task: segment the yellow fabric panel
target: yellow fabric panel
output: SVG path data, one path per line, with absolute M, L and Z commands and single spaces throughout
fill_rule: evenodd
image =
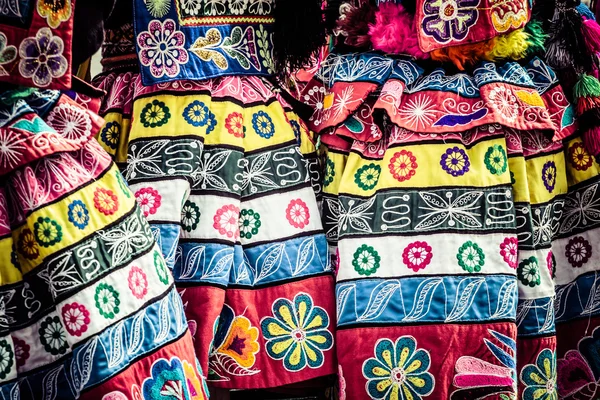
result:
M 6 237 L 0 240 L 0 265 L 2 265 L 2 268 L 0 268 L 0 286 L 14 283 L 18 282 L 22 280 L 22 276 L 20 271 L 12 264 L 11 259 L 12 245 L 13 241 L 12 237 Z
M 557 196 L 566 194 L 567 190 L 567 180 L 565 172 L 565 159 L 563 153 L 559 153 L 532 158 L 527 160 L 527 178 L 531 200 L 530 204 L 543 204 L 551 201 Z M 554 186 L 550 192 L 546 187 L 542 175 L 545 166 L 550 163 L 554 163 L 554 166 L 549 168 L 554 168 L 556 176 Z
M 565 154 L 567 166 L 568 180 L 569 186 L 573 186 L 593 178 L 600 175 L 600 165 L 596 162 L 594 157 L 590 156 L 582 142 L 581 138 L 576 138 L 569 141 L 565 147 Z

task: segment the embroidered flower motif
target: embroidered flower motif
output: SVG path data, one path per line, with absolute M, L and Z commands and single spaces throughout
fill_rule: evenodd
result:
M 367 359 L 363 364 L 363 375 L 367 380 L 366 390 L 371 399 L 409 399 L 419 400 L 430 395 L 434 389 L 434 376 L 428 372 L 431 360 L 429 352 L 423 349 L 418 349 L 416 339 L 411 336 L 402 336 L 394 342 L 387 338 L 378 340 L 374 350 L 375 357 Z
M 354 180 L 358 187 L 365 191 L 375 188 L 378 182 L 381 172 L 381 166 L 371 163 L 358 169 L 354 176 Z
M 39 217 L 34 224 L 34 234 L 37 241 L 42 247 L 50 247 L 58 243 L 62 240 L 62 229 L 60 225 L 55 221 L 47 217 Z
M 103 128 L 100 135 L 100 139 L 105 145 L 111 149 L 116 150 L 117 148 L 120 137 L 121 127 L 118 122 L 108 122 Z
M 406 181 L 410 179 L 415 175 L 417 166 L 416 159 L 412 152 L 405 150 L 401 150 L 400 152 L 396 152 L 392 157 L 389 165 L 389 169 L 393 177 L 400 182 Z
M 565 255 L 572 267 L 576 268 L 580 268 L 584 264 L 588 262 L 592 255 L 592 247 L 587 240 L 580 236 L 575 237 L 570 239 L 566 247 Z
M 150 103 L 146 104 L 142 111 L 140 115 L 140 120 L 145 128 L 154 128 L 162 126 L 167 123 L 171 116 L 169 109 L 164 102 L 155 99 Z
M 129 400 L 129 399 L 125 393 L 118 391 L 113 391 L 104 395 L 101 400 Z M 136 400 L 139 400 L 137 399 L 133 398 Z M 141 400 L 141 399 L 142 398 L 138 399 Z
M 102 213 L 107 216 L 112 215 L 118 210 L 119 205 L 118 198 L 111 190 L 102 188 L 97 188 L 94 193 L 94 205 L 96 209 Z
M 551 349 L 544 349 L 537 355 L 536 363 L 527 365 L 522 369 L 520 378 L 525 387 L 523 394 L 523 400 L 558 400 L 557 385 L 557 381 L 556 354 Z
M 14 346 L 15 358 L 16 358 L 17 368 L 19 368 L 25 365 L 30 356 L 30 346 L 24 341 L 15 337 L 12 337 Z
M 185 43 L 185 35 L 180 31 L 178 31 L 175 22 L 171 19 L 167 19 L 163 22 L 156 20 L 150 21 L 148 25 L 148 31 L 141 32 L 136 39 L 140 50 L 138 54 L 140 62 L 144 67 L 149 67 L 151 75 L 156 78 L 160 78 L 164 76 L 173 77 L 177 76 L 180 72 L 180 65 L 188 62 L 189 57 L 187 52 L 184 47 Z
M 71 223 L 75 226 L 81 230 L 85 229 L 90 221 L 89 212 L 87 208 L 83 202 L 79 200 L 74 200 L 68 207 L 68 218 Z
M 569 160 L 572 166 L 578 171 L 585 171 L 590 168 L 593 164 L 593 158 L 589 155 L 582 142 L 577 142 L 572 145 L 569 149 Z
M 194 203 L 188 200 L 184 205 L 182 209 L 181 217 L 183 228 L 188 232 L 195 230 L 198 226 L 200 219 L 201 213 L 199 207 Z
M 273 0 L 252 0 L 250 2 L 248 11 L 253 14 L 264 15 L 270 14 L 272 5 L 274 3 Z
M 492 106 L 505 120 L 512 122 L 517 119 L 519 109 L 516 97 L 510 89 L 503 86 L 498 86 L 493 89 L 489 94 L 489 99 Z
M 169 285 L 169 272 L 166 265 L 162 255 L 155 251 L 153 259 L 154 263 L 155 270 L 160 281 L 165 285 Z
M 218 209 L 213 219 L 213 227 L 222 235 L 226 236 L 231 239 L 237 239 L 239 236 L 239 225 L 238 218 L 239 220 L 240 209 L 232 204 L 221 207 L 219 210 Z
M 78 143 L 82 143 L 88 139 L 92 132 L 92 121 L 88 114 L 80 108 L 74 105 L 64 103 L 58 105 L 51 111 L 46 120 L 49 126 L 53 128 L 63 137 Z
M 7 45 L 8 40 L 4 33 L 0 32 L 0 76 L 8 76 L 9 74 L 3 66 L 12 63 L 16 59 L 17 55 L 17 48 L 13 45 Z
M 301 144 L 301 129 L 300 125 L 297 121 L 293 120 L 290 120 L 289 122 L 291 126 L 294 133 L 295 138 L 298 145 L 299 147 Z
M 542 171 L 542 179 L 544 184 L 546 188 L 550 193 L 554 190 L 556 182 L 557 175 L 557 171 L 555 163 L 553 161 L 549 161 L 544 164 Z
M 363 244 L 356 250 L 353 256 L 352 264 L 356 272 L 360 275 L 364 276 L 368 276 L 376 272 L 380 265 L 381 258 L 378 253 L 373 247 Z
M 333 337 L 328 329 L 329 323 L 329 316 L 323 308 L 313 305 L 313 299 L 307 293 L 300 293 L 295 296 L 293 302 L 284 298 L 277 299 L 272 306 L 273 317 L 265 317 L 261 322 L 261 329 L 266 342 L 266 350 L 268 355 L 275 360 L 283 360 L 283 365 L 286 370 L 294 372 L 303 370 L 307 366 L 311 368 L 320 368 L 324 362 L 324 351 L 331 349 L 333 345 Z
M 130 198 L 132 194 L 123 177 L 121 173 L 122 172 L 116 171 L 115 174 L 116 179 L 120 188 L 124 195 L 128 198 Z
M 518 262 L 518 242 L 517 238 L 513 237 L 509 237 L 504 239 L 504 240 L 500 245 L 500 254 L 509 267 L 516 269 Z
M 145 218 L 156 213 L 161 204 L 162 197 L 160 195 L 156 190 L 150 187 L 142 188 L 135 192 L 135 196 L 138 204 L 144 215 Z
M 460 247 L 456 256 L 459 265 L 464 270 L 471 273 L 476 272 L 480 272 L 485 263 L 485 255 L 482 249 L 475 243 L 471 241 L 467 241 Z
M 257 235 L 261 226 L 260 214 L 250 209 L 242 209 L 241 214 L 239 220 L 240 230 L 240 234 L 241 238 L 250 239 L 254 236 Z
M 247 5 L 249 2 L 245 0 L 228 0 L 229 2 L 229 7 L 232 14 L 237 15 L 242 15 L 246 9 Z
M 199 368 L 196 368 L 191 364 L 184 360 L 183 363 L 184 374 L 186 381 L 187 387 L 190 394 L 190 400 L 204 400 L 208 399 L 208 389 L 205 382 L 201 379 L 202 375 Z
M 6 340 L 0 340 L 0 379 L 5 380 L 10 373 L 14 364 L 14 359 L 15 359 L 12 347 Z
M 34 235 L 32 231 L 28 228 L 24 228 L 19 235 L 18 244 L 18 249 L 21 254 L 26 258 L 30 260 L 35 260 L 39 255 L 39 248 Z
M 549 252 L 546 258 L 547 263 L 547 267 L 549 271 L 550 276 L 554 279 L 556 276 L 556 260 L 554 255 L 552 251 L 549 251 Z
M 479 15 L 478 10 L 479 0 L 426 0 L 423 5 L 424 16 L 422 24 L 423 32 L 427 35 L 433 37 L 438 43 L 447 43 L 453 40 L 457 41 L 461 41 L 466 38 L 469 32 L 470 28 L 476 24 Z
M 206 133 L 208 134 L 213 131 L 217 123 L 215 116 L 203 102 L 196 100 L 188 105 L 183 112 L 183 116 L 187 123 L 196 127 L 202 127 L 207 126 L 207 130 Z
M 346 400 L 347 397 L 346 392 L 347 386 L 345 378 L 343 374 L 343 370 L 341 365 L 339 365 L 338 368 L 338 386 L 339 394 L 338 396 L 339 400 Z
M 115 318 L 115 315 L 119 313 L 120 309 L 119 307 L 120 303 L 119 294 L 112 286 L 105 283 L 100 283 L 96 288 L 94 298 L 96 307 L 101 315 L 107 319 L 111 319 Z
M 63 55 L 64 47 L 64 43 L 60 37 L 52 35 L 52 31 L 48 28 L 44 27 L 37 32 L 36 36 L 27 38 L 22 41 L 19 47 L 19 54 L 20 58 L 19 67 L 19 71 L 22 76 L 26 78 L 32 78 L 34 85 L 40 87 L 44 87 L 49 86 L 53 78 L 60 78 L 68 71 L 68 61 Z
M 155 18 L 161 18 L 165 16 L 170 10 L 171 0 L 143 0 L 150 15 Z
M 324 182 L 324 187 L 326 187 L 330 185 L 333 181 L 335 176 L 335 166 L 334 162 L 330 159 L 328 158 L 326 161 L 325 169 Z
M 470 162 L 468 156 L 464 150 L 456 146 L 447 149 L 441 158 L 440 163 L 444 171 L 451 175 L 455 177 L 461 176 L 468 172 L 470 167 Z
M 512 185 L 514 186 L 516 183 L 515 175 L 513 171 L 510 171 L 511 186 Z
M 275 132 L 275 127 L 270 116 L 263 111 L 259 111 L 253 115 L 252 120 L 252 125 L 256 133 L 261 137 L 267 139 L 271 138 Z
M 538 261 L 536 257 L 532 256 L 527 259 L 523 260 L 519 265 L 517 269 L 517 275 L 520 281 L 526 286 L 533 287 L 537 286 L 541 284 L 541 276 Z
M 42 344 L 47 352 L 55 356 L 61 354 L 65 354 L 69 347 L 66 341 L 66 334 L 59 317 L 57 316 L 52 317 L 48 316 L 42 321 L 38 332 L 41 344 Z
M 148 291 L 148 283 L 146 275 L 139 267 L 133 266 L 130 270 L 128 276 L 128 285 L 132 293 L 136 298 L 142 300 Z
M 67 304 L 62 307 L 62 316 L 67 332 L 73 336 L 79 337 L 86 332 L 90 323 L 89 312 L 84 305 L 76 303 L 70 303 L 72 304 Z
M 49 26 L 54 29 L 58 28 L 61 22 L 64 22 L 69 20 L 71 16 L 72 10 L 71 0 L 38 0 L 37 5 L 37 10 L 40 16 L 46 19 Z
M 179 4 L 182 11 L 186 14 L 192 16 L 197 16 L 202 8 L 202 1 L 194 0 L 179 0 Z M 245 0 L 241 0 L 244 2 L 245 4 Z
M 231 112 L 227 117 L 225 121 L 225 126 L 228 132 L 229 133 L 238 138 L 245 138 L 245 127 L 243 121 L 243 114 L 236 112 Z
M 488 148 L 485 155 L 484 160 L 485 165 L 489 172 L 495 175 L 501 175 L 507 171 L 508 165 L 508 161 L 507 157 L 506 152 L 502 146 L 496 144 Z
M 309 209 L 305 202 L 300 199 L 293 199 L 288 205 L 286 212 L 286 217 L 289 223 L 295 228 L 302 229 L 308 225 L 310 218 L 310 214 Z
M 421 241 L 417 241 L 410 244 L 404 249 L 403 254 L 403 261 L 406 266 L 416 272 L 427 267 L 430 263 L 433 255 L 431 246 L 428 245 L 428 243 Z
M 178 357 L 174 357 L 169 360 L 163 359 L 159 359 L 154 362 L 151 369 L 151 378 L 146 378 L 143 383 L 142 389 L 143 399 L 190 399 L 189 389 L 181 361 Z

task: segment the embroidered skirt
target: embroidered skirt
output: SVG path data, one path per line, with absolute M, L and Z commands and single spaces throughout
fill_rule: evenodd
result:
M 323 206 L 323 220 L 337 272 L 337 349 L 342 396 L 350 399 L 415 398 L 465 400 L 479 398 L 525 399 L 556 398 L 556 334 L 554 316 L 554 277 L 558 284 L 569 281 L 570 275 L 561 272 L 564 249 L 557 249 L 558 222 L 563 216 L 562 205 L 568 186 L 562 139 L 574 131 L 573 113 L 552 71 L 536 58 L 528 65 L 483 63 L 470 74 L 448 75 L 442 68 L 426 74 L 414 63 L 367 53 L 359 55 L 330 55 L 304 93 L 304 100 L 316 109 L 309 128 L 321 133 L 325 163 Z
M 103 120 L 88 108 L 91 99 L 83 106 L 57 91 L 24 90 L 19 92 L 4 92 L 0 124 L 0 243 L 1 277 L 0 296 L 0 390 L 3 398 L 44 399 L 158 399 L 166 385 L 187 399 L 207 399 L 203 375 L 194 356 L 193 343 L 185 319 L 182 302 L 174 287 L 174 281 L 140 208 L 116 166 L 92 136 L 101 128 Z
M 111 73 L 96 81 L 108 92 L 102 112 L 107 122 L 98 139 L 120 164 L 174 276 L 183 299 L 190 328 L 195 334 L 196 351 L 210 382 L 218 387 L 244 389 L 280 386 L 335 373 L 335 358 L 333 349 L 334 283 L 317 202 L 319 171 L 315 148 L 304 125 L 266 80 L 255 77 L 232 77 L 196 82 L 176 82 L 143 87 L 138 73 Z

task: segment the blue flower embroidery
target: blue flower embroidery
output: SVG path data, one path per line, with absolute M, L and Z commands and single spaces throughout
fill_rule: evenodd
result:
M 557 380 L 556 355 L 551 349 L 544 349 L 539 354 L 536 360 L 536 364 L 530 364 L 525 366 L 521 372 L 521 381 L 526 387 L 523 393 L 523 400 L 558 400 L 557 385 Z
M 83 202 L 79 200 L 74 200 L 68 207 L 68 218 L 71 223 L 75 226 L 81 230 L 85 229 L 89 222 L 89 212 L 87 208 Z
M 105 145 L 111 149 L 116 150 L 118 145 L 120 135 L 121 127 L 118 122 L 108 122 L 104 127 L 101 132 L 100 137 L 102 141 Z
M 184 109 L 183 116 L 186 122 L 191 125 L 197 127 L 207 127 L 206 134 L 211 133 L 215 128 L 217 124 L 216 117 L 203 102 L 196 100 L 191 103 Z
M 165 359 L 160 359 L 153 364 L 151 371 L 151 378 L 145 378 L 142 388 L 143 396 L 144 400 L 165 399 L 191 399 L 183 366 L 181 362 L 176 356 L 169 361 Z
M 294 120 L 290 120 L 290 124 L 292 127 L 298 146 L 302 145 L 301 144 L 301 130 L 300 126 L 298 122 Z
M 274 135 L 275 131 L 275 127 L 270 116 L 263 111 L 259 111 L 253 115 L 252 120 L 252 124 L 255 131 L 258 135 L 266 139 L 270 138 Z
M 287 299 L 281 298 L 275 301 L 272 307 L 273 317 L 266 317 L 261 322 L 261 329 L 266 342 L 266 351 L 271 358 L 278 360 L 282 359 L 286 370 L 295 372 L 304 369 L 307 365 L 311 368 L 318 368 L 324 364 L 324 351 L 331 349 L 333 345 L 333 337 L 328 329 L 329 323 L 329 316 L 323 308 L 313 305 L 313 300 L 308 294 L 300 293 L 295 296 L 293 302 Z

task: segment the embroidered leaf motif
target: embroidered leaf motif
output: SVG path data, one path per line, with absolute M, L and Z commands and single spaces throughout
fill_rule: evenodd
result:
M 233 358 L 229 356 L 224 354 L 216 353 L 211 356 L 210 366 L 215 373 L 224 380 L 229 380 L 229 378 L 225 377 L 225 374 L 233 376 L 248 376 L 255 375 L 261 371 L 257 369 L 251 369 L 240 366 Z
M 544 319 L 544 323 L 540 329 L 539 328 L 539 333 L 553 332 L 555 328 L 555 320 L 554 299 L 550 297 L 550 301 L 546 304 L 545 308 L 546 310 L 546 314 Z
M 256 261 L 256 268 L 254 284 L 256 284 L 276 272 L 280 265 L 285 254 L 285 244 L 275 244 L 270 246 L 264 251 L 261 254 Z
M 337 287 L 337 317 L 338 323 L 347 302 L 351 294 L 353 294 L 355 302 L 354 307 L 354 311 L 356 308 L 356 294 L 355 292 L 356 288 L 356 284 L 342 284 Z
M 566 198 L 563 221 L 560 228 L 560 234 L 568 233 L 576 227 L 589 227 L 591 223 L 596 223 L 600 222 L 600 197 L 596 197 L 596 193 L 598 188 L 598 183 L 590 186 L 571 194 Z
M 225 275 L 229 275 L 231 265 L 232 265 L 234 256 L 234 252 L 232 248 L 226 248 L 218 251 L 214 254 L 207 268 L 203 272 L 203 274 L 200 279 L 205 280 L 207 279 L 221 277 Z
M 203 61 L 208 62 L 212 61 L 220 70 L 228 70 L 228 63 L 225 57 L 217 49 L 221 48 L 222 37 L 220 31 L 215 28 L 211 28 L 207 32 L 205 37 L 200 36 L 192 45 L 189 50 Z
M 93 360 L 97 346 L 98 340 L 97 336 L 88 341 L 82 348 L 77 350 L 76 355 L 71 362 L 70 374 L 71 378 L 71 384 L 73 388 L 73 393 L 76 393 L 76 398 L 86 385 L 90 378 L 93 365 Z
M 75 265 L 75 263 L 71 262 L 72 252 L 67 252 L 49 261 L 47 268 L 40 271 L 41 272 L 37 275 L 46 282 L 54 299 L 62 293 L 78 286 L 83 283 L 82 279 Z
M 169 333 L 170 327 L 170 321 L 169 298 L 168 296 L 163 299 L 160 302 L 158 314 L 159 318 L 159 328 L 154 339 L 154 343 L 161 343 L 165 341 Z
M 484 278 L 473 279 L 467 278 L 461 280 L 459 283 L 456 291 L 457 295 L 454 306 L 451 312 L 446 318 L 445 322 L 455 322 L 461 319 L 468 311 L 470 309 L 480 287 L 485 282 Z
M 348 211 L 340 201 L 339 205 L 339 212 L 338 223 L 340 228 L 339 235 L 344 231 L 347 231 L 349 227 L 359 232 L 370 233 L 372 232 L 369 221 L 371 220 L 374 213 L 372 212 L 367 212 L 374 204 L 376 197 L 374 196 L 365 202 L 359 203 L 355 206 L 355 200 L 350 200 L 348 203 Z
M 298 247 L 298 254 L 296 263 L 292 271 L 292 276 L 297 276 L 302 273 L 305 269 L 309 267 L 314 259 L 319 257 L 315 240 L 312 236 L 311 238 L 305 239 Z
M 129 343 L 127 348 L 127 352 L 128 356 L 132 356 L 136 355 L 141 348 L 144 341 L 144 327 L 145 311 L 141 310 L 135 317 L 133 321 L 131 326 L 131 330 L 128 335 L 129 337 Z
M 505 335 L 495 331 L 491 330 L 488 331 L 494 336 L 494 337 L 505 345 L 513 351 L 513 356 L 517 349 L 515 340 Z
M 0 0 L 0 15 L 7 17 L 22 17 L 21 13 L 18 0 Z
M 109 333 L 109 350 L 110 351 L 106 352 L 108 357 L 107 363 L 107 367 L 110 369 L 118 367 L 125 359 L 125 351 L 124 334 L 125 332 L 124 321 L 120 321 L 119 323 L 110 328 Z
M 491 318 L 498 319 L 511 317 L 515 310 L 514 305 L 518 295 L 517 288 L 517 280 L 510 280 L 503 283 L 498 293 L 498 301 L 497 305 L 496 310 Z
M 516 368 L 516 362 L 513 356 L 512 356 L 503 349 L 498 346 L 487 339 L 484 339 L 484 342 L 488 348 L 501 363 L 508 368 L 512 369 Z
M 581 315 L 590 315 L 596 313 L 600 308 L 600 285 L 598 280 L 597 275 L 592 287 L 590 288 L 588 297 L 585 308 L 582 310 Z
M 397 280 L 393 280 L 389 281 L 385 281 L 376 286 L 371 293 L 369 301 L 365 311 L 362 315 L 358 317 L 357 321 L 367 321 L 379 317 L 384 311 L 396 290 L 400 289 L 400 282 Z
M 236 59 L 242 67 L 247 70 L 252 66 L 260 71 L 261 67 L 257 54 L 257 47 L 255 39 L 254 28 L 250 26 L 242 33 L 242 28 L 236 25 L 231 32 L 231 36 L 224 39 L 222 46 L 223 50 L 232 58 Z
M 234 190 L 246 191 L 249 187 L 251 194 L 257 193 L 260 186 L 263 189 L 276 189 L 280 187 L 271 179 L 273 174 L 270 170 L 269 163 L 272 153 L 270 152 L 265 152 L 251 160 L 247 159 L 241 159 L 238 163 L 238 167 L 243 168 L 243 172 L 236 174 L 234 178 L 238 183 L 233 185 Z
M 57 399 L 58 389 L 59 385 L 57 383 L 58 377 L 65 366 L 61 365 L 46 373 L 42 381 L 43 395 L 43 400 L 53 400 Z
M 186 254 L 185 259 L 181 267 L 181 271 L 180 276 L 177 278 L 181 280 L 186 280 L 193 279 L 196 274 L 198 269 L 200 265 L 204 265 L 205 261 L 205 246 L 201 245 L 193 248 Z M 180 255 L 183 251 L 183 248 L 179 245 L 179 249 Z
M 465 192 L 453 201 L 452 200 L 453 192 L 446 192 L 447 201 L 436 193 L 429 192 L 419 193 L 422 200 L 426 203 L 427 207 L 419 207 L 420 209 L 428 211 L 421 216 L 422 220 L 415 228 L 415 230 L 428 230 L 440 227 L 446 222 L 450 227 L 465 228 L 482 228 L 480 220 L 481 214 L 477 212 L 481 207 L 478 202 L 484 193 L 481 191 Z
M 198 187 L 198 184 L 203 190 L 208 188 L 228 191 L 229 187 L 223 178 L 218 174 L 227 164 L 227 162 L 232 152 L 231 150 L 224 150 L 211 154 L 207 152 L 203 155 L 203 161 L 201 161 L 199 170 L 192 174 L 192 178 L 195 180 L 194 187 Z
M 416 291 L 412 310 L 405 317 L 402 321 L 416 321 L 424 317 L 429 311 L 431 304 L 431 300 L 436 289 L 444 281 L 440 278 L 429 278 L 420 283 Z
M 568 299 L 572 289 L 577 287 L 576 282 L 572 282 L 568 284 L 563 286 L 558 286 L 555 291 L 555 298 L 554 302 L 555 302 L 556 313 L 555 318 L 560 320 L 568 310 Z

